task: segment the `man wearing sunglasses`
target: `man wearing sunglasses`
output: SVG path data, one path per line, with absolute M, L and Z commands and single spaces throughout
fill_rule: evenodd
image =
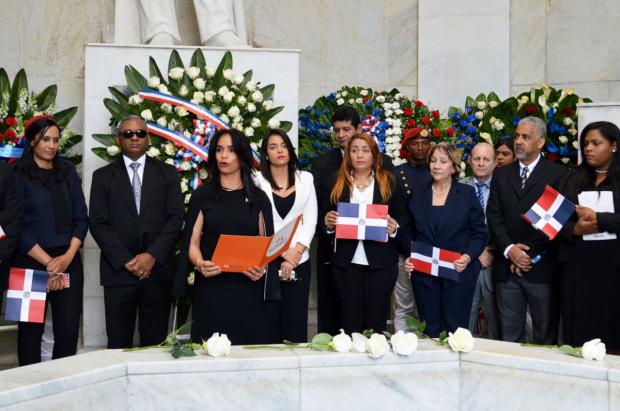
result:
M 94 171 L 90 197 L 90 223 L 91 233 L 101 249 L 100 266 L 101 283 L 104 287 L 104 297 L 108 348 L 128 348 L 132 346 L 137 312 L 141 347 L 158 344 L 166 338 L 171 300 L 170 291 L 174 270 L 174 246 L 181 231 L 183 218 L 183 203 L 178 173 L 175 168 L 163 162 L 146 156 L 150 141 L 145 122 L 139 116 L 130 116 L 120 122 L 116 140 L 123 154 L 117 161 Z

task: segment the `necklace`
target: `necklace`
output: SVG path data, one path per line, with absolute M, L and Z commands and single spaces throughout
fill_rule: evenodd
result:
M 438 193 L 436 194 L 441 194 L 445 193 L 449 190 L 450 186 L 448 186 L 448 188 L 442 191 L 437 190 L 435 187 L 434 182 L 431 186 L 433 192 Z
M 605 174 L 609 171 L 607 169 L 605 170 L 601 170 L 595 169 L 595 172 L 599 174 Z
M 229 191 L 227 192 L 238 190 L 242 188 L 243 187 L 243 183 L 240 183 L 242 184 L 235 188 L 230 188 L 222 186 L 222 189 L 225 191 Z
M 359 190 L 362 191 L 370 186 L 373 180 L 373 179 L 372 175 L 366 183 L 359 184 L 354 182 L 354 186 Z

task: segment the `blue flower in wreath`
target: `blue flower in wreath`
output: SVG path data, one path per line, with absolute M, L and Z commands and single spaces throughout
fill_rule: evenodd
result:
M 552 107 L 550 107 L 547 113 L 546 118 L 547 124 L 551 123 L 553 117 L 555 113 L 555 109 Z
M 555 123 L 552 123 L 549 128 L 549 131 L 552 133 L 558 133 L 558 132 L 560 129 L 559 125 Z
M 469 114 L 467 117 L 467 121 L 470 123 L 474 123 L 472 122 L 476 121 L 476 118 L 474 114 Z
M 513 124 L 515 127 L 518 126 L 519 123 L 521 119 L 519 116 L 514 116 L 513 119 Z
M 559 132 L 561 135 L 565 135 L 567 131 L 567 129 L 565 127 L 561 126 L 560 125 Z
M 329 96 L 328 94 L 326 98 L 329 100 L 334 100 L 335 98 L 336 93 L 333 92 L 329 94 Z
M 561 156 L 568 156 L 569 150 L 566 146 L 561 146 L 559 151 Z
M 548 143 L 547 146 L 547 151 L 551 153 L 555 153 L 558 152 L 558 147 L 553 143 Z
M 465 119 L 461 119 L 459 122 L 460 127 L 465 128 L 467 128 L 469 124 L 469 122 Z
M 461 117 L 461 113 L 459 112 L 455 112 L 452 117 L 453 120 L 455 121 L 459 121 Z
M 472 126 L 469 126 L 466 131 L 467 134 L 473 135 L 475 134 L 477 130 L 476 127 Z

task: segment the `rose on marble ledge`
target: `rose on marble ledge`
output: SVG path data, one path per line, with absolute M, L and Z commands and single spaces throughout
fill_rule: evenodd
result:
M 604 343 L 598 338 L 585 342 L 582 347 L 574 347 L 566 344 L 561 346 L 544 346 L 542 347 L 555 348 L 559 348 L 560 352 L 572 356 L 585 359 L 587 360 L 602 361 L 606 354 L 606 347 Z M 528 346 L 532 346 L 532 344 L 528 344 Z
M 211 336 L 208 340 L 204 341 L 201 347 L 203 352 L 210 356 L 214 357 L 229 356 L 231 349 L 231 342 L 228 338 L 226 334 L 221 334 L 217 332 Z
M 453 334 L 452 332 L 448 333 L 447 343 L 453 351 L 458 351 L 467 353 L 472 351 L 474 347 L 474 339 L 471 333 L 468 329 L 458 327 Z

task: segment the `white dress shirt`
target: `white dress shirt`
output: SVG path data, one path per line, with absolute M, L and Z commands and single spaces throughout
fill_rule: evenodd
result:
M 363 191 L 358 190 L 354 185 L 353 191 L 351 197 L 351 203 L 366 204 L 372 204 L 374 191 L 375 180 L 373 179 L 370 185 Z M 363 265 L 369 265 L 363 244 L 363 240 L 359 240 L 357 247 L 351 262 L 356 264 Z
M 140 163 L 140 167 L 138 167 L 137 171 L 140 182 L 142 185 L 146 158 L 146 154 L 144 154 L 135 161 L 124 155 L 123 156 L 124 163 L 128 173 L 130 182 L 132 181 L 133 176 L 134 172 L 132 168 L 131 169 L 131 164 L 136 162 Z

